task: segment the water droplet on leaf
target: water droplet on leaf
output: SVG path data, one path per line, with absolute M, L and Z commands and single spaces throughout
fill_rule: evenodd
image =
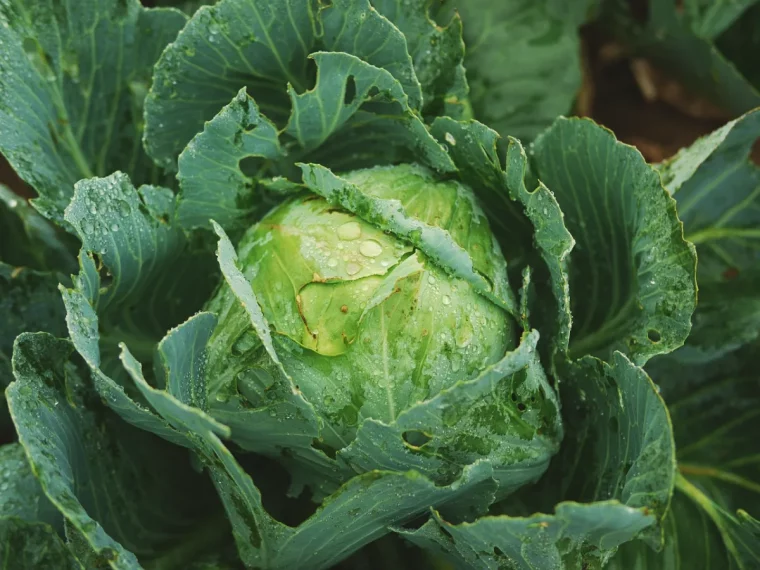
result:
M 130 214 L 130 208 L 128 203 L 122 200 L 116 200 L 116 208 L 119 215 L 125 217 Z
M 342 240 L 347 241 L 351 241 L 357 239 L 361 236 L 361 226 L 356 222 L 347 222 L 338 227 L 337 231 L 338 237 Z
M 367 240 L 362 242 L 359 249 L 360 253 L 366 257 L 374 258 L 380 255 L 383 251 L 382 246 L 377 242 L 373 240 Z
M 346 273 L 349 275 L 354 275 L 360 271 L 361 270 L 361 266 L 355 263 L 348 263 L 346 267 Z

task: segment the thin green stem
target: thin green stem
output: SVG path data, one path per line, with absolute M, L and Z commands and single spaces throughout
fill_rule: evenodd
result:
M 688 240 L 695 244 L 703 243 L 712 240 L 731 238 L 760 238 L 760 229 L 754 228 L 734 228 L 730 227 L 724 228 L 711 227 L 699 231 L 687 236 Z
M 703 476 L 715 479 L 738 486 L 753 492 L 760 493 L 760 484 L 751 481 L 732 473 L 715 468 L 689 464 L 679 463 L 679 472 L 684 475 Z

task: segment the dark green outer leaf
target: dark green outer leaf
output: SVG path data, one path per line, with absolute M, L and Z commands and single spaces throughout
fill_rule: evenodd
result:
M 372 0 L 373 7 L 392 22 L 404 34 L 417 77 L 421 83 L 423 100 L 422 113 L 426 116 L 443 114 L 461 119 L 469 114 L 468 87 L 462 62 L 464 57 L 465 47 L 462 38 L 462 22 L 458 15 L 454 15 L 445 26 L 439 26 L 430 18 L 431 0 L 400 1 L 396 0 Z
M 374 97 L 370 94 L 376 92 L 381 93 L 383 98 L 398 102 L 408 114 L 409 119 L 413 120 L 412 110 L 415 108 L 405 91 L 402 84 L 385 68 L 368 64 L 352 54 L 342 53 L 318 52 L 309 56 L 317 64 L 317 75 L 315 87 L 299 95 L 292 87 L 288 90 L 292 105 L 292 111 L 285 132 L 295 138 L 307 153 L 321 146 L 327 139 L 344 125 L 359 109 L 362 103 Z
M 589 356 L 567 366 L 563 371 L 567 386 L 560 388 L 560 395 L 567 411 L 569 439 L 565 440 L 563 450 L 571 458 L 572 470 L 564 470 L 562 496 L 585 502 L 615 497 L 628 506 L 640 509 L 661 521 L 667 510 L 675 481 L 675 446 L 670 418 L 664 402 L 653 382 L 642 369 L 634 365 L 621 353 L 615 352 L 610 365 Z M 590 477 L 579 470 L 591 469 L 594 475 Z M 651 537 L 654 545 L 660 542 L 654 533 Z
M 475 117 L 497 130 L 503 137 L 514 136 L 526 141 L 531 140 L 557 117 L 570 111 L 581 83 L 580 42 L 578 28 L 583 22 L 589 2 L 585 0 L 559 3 L 548 0 L 460 0 L 446 3 L 455 7 L 462 17 L 466 49 L 465 66 L 471 89 L 470 97 Z
M 183 227 L 190 228 L 207 225 L 212 218 L 227 227 L 246 224 L 269 205 L 253 198 L 258 197 L 254 182 L 239 168 L 242 160 L 258 159 L 263 170 L 267 164 L 285 158 L 285 152 L 280 146 L 278 129 L 261 114 L 254 100 L 248 96 L 244 87 L 212 120 L 206 123 L 204 130 L 193 138 L 178 157 L 178 177 L 182 190 L 177 199 L 177 220 Z
M 123 173 L 116 173 L 106 178 L 85 180 L 77 184 L 74 197 L 66 212 L 67 219 L 78 232 L 84 244 L 80 259 L 80 272 L 72 289 L 61 289 L 67 310 L 67 324 L 72 341 L 91 369 L 95 387 L 111 408 L 128 422 L 181 445 L 187 445 L 186 440 L 149 409 L 129 396 L 119 382 L 124 380 L 124 370 L 118 363 L 118 343 L 125 342 L 146 361 L 152 361 L 156 345 L 165 331 L 197 309 L 210 292 L 216 277 L 213 260 L 209 255 L 194 250 L 181 230 L 169 225 L 166 220 L 171 218 L 171 192 L 166 189 L 143 186 L 137 192 Z M 112 278 L 112 283 L 103 283 L 92 254 L 98 255 Z M 136 396 L 130 382 L 125 382 L 128 389 Z
M 319 13 L 323 30 L 321 41 L 326 50 L 347 53 L 391 74 L 402 87 L 408 99 L 410 108 L 418 112 L 422 104 L 422 93 L 420 84 L 415 73 L 412 60 L 408 52 L 406 38 L 396 27 L 371 6 L 369 0 L 333 0 Z
M 60 514 L 45 496 L 26 458 L 23 447 L 18 443 L 12 443 L 0 447 L 0 518 L 13 517 L 27 521 L 44 523 L 58 530 L 62 529 L 62 518 Z
M 87 400 L 91 395 L 78 370 L 68 359 L 73 348 L 68 341 L 58 340 L 44 333 L 24 334 L 16 342 L 13 361 L 16 380 L 8 389 L 9 404 L 20 440 L 44 492 L 102 562 L 115 569 L 140 568 L 135 554 L 145 563 L 160 558 L 184 543 L 188 537 L 196 541 L 204 540 L 196 535 L 199 523 L 206 520 L 221 528 L 209 509 L 210 487 L 204 479 L 193 473 L 185 452 L 124 423 L 94 402 Z M 217 535 L 212 531 L 200 533 L 201 537 Z
M 14 339 L 21 333 L 27 331 L 45 331 L 57 336 L 65 336 L 65 310 L 57 293 L 58 283 L 65 278 L 55 273 L 42 272 L 20 267 L 12 267 L 0 261 L 0 337 L 0 387 L 5 387 L 12 379 L 10 362 Z
M 565 380 L 561 387 L 565 417 L 566 436 L 559 454 L 553 460 L 549 470 L 535 487 L 521 491 L 496 506 L 496 511 L 509 514 L 481 518 L 473 524 L 453 525 L 437 517 L 415 532 L 402 531 L 403 535 L 422 546 L 432 547 L 466 567 L 535 569 L 600 568 L 620 544 L 642 535 L 652 544 L 659 544 L 658 524 L 666 513 L 675 480 L 675 448 L 667 410 L 655 387 L 643 371 L 619 353 L 615 353 L 611 366 L 590 356 L 567 366 L 561 372 Z M 553 511 L 554 515 L 532 514 Z
M 61 2 L 50 0 L 6 0 L 0 8 L 0 58 L 0 121 L 4 126 L 0 142 L 0 149 L 19 175 L 39 193 L 35 206 L 46 216 L 60 222 L 77 180 L 95 175 L 103 176 L 117 169 L 129 171 L 139 183 L 155 180 L 156 174 L 141 146 L 143 100 L 149 86 L 151 69 L 161 52 L 185 23 L 186 17 L 175 9 L 145 10 L 137 0 L 68 0 Z
M 317 513 L 290 533 L 281 546 L 280 555 L 272 568 L 327 569 L 358 548 L 389 532 L 394 525 L 400 524 L 428 511 L 431 505 L 443 505 L 471 492 L 474 486 L 482 492 L 482 483 L 489 480 L 490 468 L 482 461 L 465 468 L 462 477 L 450 486 L 438 487 L 415 471 L 400 473 L 373 471 L 355 477 L 336 493 L 324 501 Z
M 390 104 L 380 103 L 370 111 L 361 110 L 348 122 L 344 131 L 339 131 L 321 147 L 308 155 L 304 160 L 332 168 L 336 171 L 344 171 L 375 166 L 382 164 L 393 164 L 417 162 L 428 166 L 437 172 L 444 174 L 453 172 L 453 166 L 443 146 L 433 140 L 419 116 L 406 109 L 406 106 L 391 102 Z
M 211 255 L 195 252 L 182 231 L 168 222 L 172 215 L 151 211 L 151 207 L 162 201 L 172 203 L 172 194 L 167 188 L 141 187 L 138 193 L 125 173 L 117 172 L 108 177 L 83 180 L 77 183 L 74 197 L 66 212 L 66 219 L 77 230 L 86 251 L 98 256 L 113 277 L 113 283 L 98 295 L 96 306 L 101 318 L 112 328 L 127 329 L 120 335 L 132 335 L 137 342 L 157 341 L 169 327 L 180 322 L 200 306 L 210 293 L 215 280 Z M 190 284 L 182 281 L 192 277 Z
M 563 214 L 552 192 L 541 184 L 530 192 L 526 187 L 527 157 L 522 145 L 514 138 L 509 139 L 506 159 L 503 169 L 497 150 L 498 133 L 477 122 L 458 122 L 445 117 L 436 119 L 430 130 L 440 142 L 445 143 L 463 181 L 478 192 L 478 198 L 486 204 L 485 209 L 513 275 L 529 266 L 537 271 L 536 284 L 541 293 L 532 303 L 529 324 L 541 331 L 544 340 L 542 348 L 548 349 L 551 363 L 554 354 L 563 354 L 568 348 L 571 322 L 567 261 L 575 242 L 565 226 Z M 553 297 L 554 303 L 546 302 Z
M 491 570 L 597 570 L 603 567 L 604 561 L 612 550 L 652 523 L 649 518 L 640 511 L 623 507 L 619 503 L 610 501 L 584 505 L 570 502 L 558 504 L 554 515 L 537 514 L 527 518 L 484 517 L 471 524 L 451 525 L 437 517 L 417 531 L 399 531 L 401 535 L 419 546 L 450 560 L 458 568 L 481 568 Z
M 724 546 L 709 517 L 686 496 L 677 491 L 673 497 L 668 514 L 663 522 L 664 536 L 664 548 L 658 552 L 642 541 L 634 541 L 623 544 L 606 568 L 610 570 L 641 570 L 686 569 L 721 570 L 732 568 L 732 560 L 727 554 Z
M 749 346 L 708 362 L 688 362 L 689 352 L 684 349 L 652 361 L 652 373 L 660 385 L 672 415 L 676 442 L 678 446 L 678 462 L 680 473 L 678 488 L 713 523 L 708 526 L 710 540 L 724 543 L 727 557 L 733 560 L 731 567 L 746 569 L 755 568 L 760 564 L 760 535 L 752 518 L 760 513 L 760 450 L 756 435 L 760 427 L 760 378 L 755 365 L 757 346 Z M 684 521 L 678 520 L 679 533 Z
M 752 111 L 699 140 L 660 166 L 661 175 L 667 188 L 677 199 L 679 216 L 683 219 L 686 238 L 695 243 L 698 255 L 699 304 L 694 315 L 692 332 L 680 357 L 692 360 L 710 360 L 753 340 L 760 332 L 760 225 L 760 168 L 751 162 L 749 154 L 760 133 L 760 111 Z
M 574 358 L 589 354 L 609 359 L 612 351 L 619 350 L 640 364 L 657 354 L 666 353 L 683 344 L 690 329 L 690 319 L 696 303 L 695 259 L 694 248 L 683 239 L 683 227 L 676 214 L 675 202 L 662 186 L 658 175 L 635 149 L 617 142 L 612 133 L 588 120 L 560 118 L 533 143 L 531 153 L 536 176 L 553 192 L 565 216 L 565 223 L 577 244 L 570 257 L 570 289 L 573 320 L 569 352 Z
M 72 242 L 67 235 L 60 233 L 31 207 L 28 202 L 4 186 L 0 185 L 0 262 L 19 267 L 23 266 L 38 270 L 57 270 L 65 273 L 74 271 L 76 267 L 75 258 L 72 252 Z
M 262 112 L 279 127 L 285 127 L 291 114 L 291 100 L 297 95 L 321 101 L 321 94 L 312 94 L 307 56 L 315 51 L 342 52 L 388 74 L 404 94 L 404 104 L 415 111 L 420 108 L 422 95 L 403 34 L 369 5 L 368 0 L 336 0 L 318 10 L 314 0 L 289 0 L 274 4 L 260 0 L 223 0 L 216 5 L 199 9 L 176 40 L 166 51 L 157 65 L 154 83 L 146 104 L 146 148 L 153 158 L 162 166 L 173 167 L 180 151 L 202 127 L 242 87 L 247 87 Z M 345 98 L 342 93 L 327 103 L 332 107 Z M 323 140 L 333 129 L 322 123 Z M 362 102 L 362 97 L 356 97 L 356 107 Z M 308 116 L 308 120 L 317 120 L 318 116 Z M 331 76 L 323 82 L 335 82 Z
M 697 246 L 700 284 L 712 281 L 723 281 L 734 272 L 742 272 L 757 266 L 760 260 L 760 169 L 749 157 L 753 145 L 760 136 L 760 110 L 752 111 L 729 123 L 686 148 L 660 166 L 663 183 L 677 200 L 679 217 L 683 220 L 686 238 Z
M 271 205 L 257 182 L 266 174 L 278 174 L 297 179 L 298 172 L 293 163 L 305 157 L 324 166 L 349 169 L 415 160 L 441 172 L 450 172 L 453 166 L 443 147 L 432 138 L 419 116 L 415 113 L 402 86 L 391 73 L 345 53 L 319 52 L 309 56 L 317 65 L 317 82 L 313 89 L 300 94 L 291 88 L 289 94 L 292 111 L 281 142 L 276 127 L 260 113 L 257 104 L 241 90 L 190 142 L 179 158 L 179 177 L 182 188 L 178 211 L 179 220 L 186 228 L 207 225 L 210 216 L 227 229 L 247 227 L 252 217 L 262 212 Z
M 67 548 L 64 543 L 49 526 L 39 523 L 28 522 L 17 518 L 11 518 L 1 517 L 0 522 L 0 560 L 4 568 L 16 570 L 86 570 Z
M 314 0 L 291 0 L 275 3 L 252 0 L 223 0 L 212 7 L 204 6 L 197 11 L 156 64 L 152 86 L 146 100 L 145 149 L 159 165 L 172 169 L 180 152 L 191 139 L 242 87 L 247 86 L 255 93 L 258 105 L 276 124 L 283 125 L 289 113 L 289 106 L 285 88 L 288 82 L 301 92 L 307 84 L 306 57 L 312 50 L 316 39 L 315 4 Z
M 562 437 L 562 429 L 555 393 L 546 380 L 536 353 L 537 331 L 532 331 L 524 335 L 518 348 L 508 354 L 499 362 L 487 368 L 475 379 L 457 384 L 426 401 L 409 407 L 390 426 L 378 421 L 364 421 L 350 446 L 338 453 L 339 458 L 357 470 L 384 469 L 399 471 L 413 469 L 439 483 L 449 480 L 461 473 L 461 467 L 482 459 L 493 467 L 493 477 L 498 484 L 497 497 L 507 496 L 525 484 L 535 482 L 544 472 Z M 407 436 L 414 433 L 425 434 L 430 440 L 417 446 Z

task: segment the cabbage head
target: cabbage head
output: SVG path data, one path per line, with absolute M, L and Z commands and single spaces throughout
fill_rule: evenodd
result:
M 516 346 L 515 321 L 506 311 L 474 288 L 467 280 L 454 276 L 411 243 L 308 191 L 282 202 L 244 234 L 239 245 L 239 263 L 250 282 L 264 314 L 274 333 L 283 363 L 300 390 L 329 428 L 322 433 L 325 447 L 339 450 L 351 441 L 361 420 L 371 418 L 389 423 L 412 404 L 426 400 L 461 381 L 473 378 Z M 358 170 L 341 175 L 367 196 L 396 201 L 407 217 L 444 230 L 471 256 L 474 270 L 484 277 L 495 291 L 508 291 L 506 266 L 499 246 L 471 189 L 457 181 L 437 181 L 425 167 L 409 164 Z M 221 316 L 215 335 L 224 342 L 213 342 L 212 378 L 223 379 L 214 386 L 220 394 L 238 389 L 255 405 L 273 382 L 259 362 L 264 357 L 246 312 L 226 285 L 209 304 Z

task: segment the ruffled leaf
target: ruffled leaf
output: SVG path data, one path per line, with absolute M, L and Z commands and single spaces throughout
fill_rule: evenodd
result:
M 591 353 L 607 360 L 615 349 L 629 355 L 634 362 L 642 364 L 655 355 L 669 352 L 683 344 L 690 330 L 690 319 L 696 303 L 695 258 L 693 247 L 684 240 L 682 225 L 677 216 L 675 203 L 662 186 L 658 175 L 634 148 L 619 143 L 611 133 L 588 120 L 560 118 L 533 143 L 531 152 L 535 175 L 552 191 L 564 213 L 564 222 L 577 243 L 569 260 L 571 309 L 573 317 L 569 354 L 575 358 Z
M 173 166 L 179 153 L 208 120 L 243 87 L 247 88 L 264 114 L 281 129 L 288 123 L 292 107 L 301 95 L 320 102 L 326 95 L 318 92 L 316 100 L 310 89 L 315 77 L 309 66 L 309 55 L 321 51 L 341 53 L 387 73 L 403 94 L 404 104 L 416 112 L 422 103 L 422 93 L 403 34 L 364 0 L 336 0 L 319 9 L 313 0 L 289 0 L 275 4 L 258 0 L 223 0 L 214 6 L 200 8 L 157 64 L 154 83 L 146 104 L 146 148 L 156 162 L 168 168 Z M 329 89 L 329 108 L 339 105 L 345 99 L 356 106 L 363 102 L 363 97 L 352 97 L 350 87 L 343 93 L 346 79 L 331 76 L 323 79 L 316 89 Z M 335 129 L 328 124 L 321 123 L 322 138 Z M 319 123 L 319 117 L 309 115 L 308 119 Z M 337 83 L 340 94 L 333 91 Z
M 653 360 L 650 367 L 652 375 L 658 382 L 672 414 L 679 470 L 677 488 L 689 506 L 674 514 L 670 523 L 676 536 L 688 531 L 690 522 L 685 513 L 697 511 L 696 517 L 704 520 L 705 535 L 710 542 L 724 545 L 718 558 L 723 566 L 713 559 L 714 567 L 755 568 L 760 561 L 760 534 L 755 516 L 760 512 L 760 474 L 759 447 L 755 435 L 760 425 L 760 378 L 754 365 L 757 347 L 751 345 L 709 362 L 689 362 L 689 352 L 684 349 L 673 354 Z M 686 560 L 691 554 L 678 553 Z
M 584 23 L 590 6 L 595 1 L 557 2 L 542 0 L 451 0 L 445 3 L 448 12 L 454 7 L 462 19 L 466 49 L 464 63 L 471 89 L 470 99 L 474 116 L 500 133 L 503 137 L 514 136 L 526 142 L 534 138 L 558 116 L 570 112 L 581 86 L 581 50 L 579 28 Z
M 44 333 L 26 333 L 17 339 L 13 361 L 16 380 L 8 389 L 8 400 L 20 441 L 45 494 L 63 515 L 83 536 L 102 561 L 117 569 L 139 568 L 138 558 L 149 560 L 164 548 L 181 541 L 199 520 L 199 516 L 208 516 L 200 479 L 188 475 L 189 463 L 181 451 L 123 423 L 97 405 L 88 402 L 88 392 L 78 370 L 68 359 L 73 348 L 68 341 L 58 340 Z M 195 501 L 187 502 L 187 495 L 192 490 Z
M 22 446 L 18 442 L 0 446 L 0 488 L 3 492 L 0 496 L 0 517 L 14 517 L 25 521 L 44 523 L 59 530 L 63 528 L 62 519 L 60 514 L 46 497 L 30 466 Z
M 137 192 L 124 174 L 118 173 L 106 178 L 86 180 L 77 184 L 74 198 L 66 211 L 66 219 L 78 232 L 83 242 L 83 250 L 80 255 L 80 271 L 73 288 L 61 288 L 67 311 L 67 324 L 72 341 L 93 372 L 96 389 L 126 421 L 177 443 L 185 442 L 163 420 L 133 398 L 137 394 L 125 392 L 123 368 L 117 363 L 119 342 L 125 342 L 148 361 L 152 360 L 156 345 L 166 330 L 192 313 L 209 294 L 216 274 L 211 256 L 196 251 L 181 231 L 169 225 L 166 220 L 171 217 L 171 194 L 168 190 L 154 187 L 142 187 Z
M 699 140 L 660 166 L 663 181 L 678 203 L 678 212 L 683 221 L 686 238 L 695 244 L 699 258 L 698 274 L 699 290 L 699 303 L 693 319 L 693 330 L 680 357 L 695 360 L 711 360 L 754 340 L 760 332 L 760 274 L 758 270 L 760 238 L 760 170 L 749 158 L 752 147 L 760 134 L 760 111 L 752 111 Z
M 3 324 L 0 328 L 0 386 L 3 387 L 12 381 L 11 366 L 11 356 L 14 339 L 23 332 L 32 331 L 45 331 L 57 336 L 63 336 L 66 330 L 64 318 L 65 310 L 57 294 L 58 283 L 65 278 L 57 273 L 37 271 L 22 267 L 12 267 L 0 261 L 0 320 Z
M 0 10 L 0 75 L 0 121 L 4 126 L 0 140 L 0 150 L 20 176 L 36 190 L 39 196 L 33 203 L 44 215 L 62 223 L 64 210 L 73 193 L 75 183 L 82 178 L 107 175 L 118 169 L 128 171 L 138 183 L 157 182 L 159 175 L 141 147 L 143 101 L 149 87 L 151 71 L 161 52 L 185 24 L 186 17 L 176 9 L 144 9 L 137 0 L 99 0 L 55 2 L 51 0 L 13 0 L 2 4 Z
M 441 146 L 431 137 L 421 119 L 413 110 L 402 86 L 391 73 L 346 53 L 320 52 L 310 56 L 317 64 L 316 87 L 300 94 L 291 88 L 289 92 L 292 112 L 283 133 L 279 133 L 274 125 L 259 112 L 258 95 L 254 90 L 252 100 L 243 90 L 206 125 L 204 131 L 193 138 L 179 157 L 179 176 L 182 188 L 178 212 L 182 224 L 187 227 L 207 225 L 210 216 L 228 230 L 249 223 L 251 215 L 263 212 L 269 205 L 266 191 L 256 183 L 266 176 L 277 175 L 294 177 L 296 161 L 308 159 L 327 166 L 346 169 L 415 159 L 438 171 L 447 172 L 452 169 L 451 161 Z
M 524 336 L 518 348 L 471 380 L 462 382 L 442 391 L 434 397 L 405 409 L 390 425 L 367 419 L 361 426 L 352 445 L 338 453 L 339 460 L 347 462 L 354 470 L 385 469 L 400 471 L 412 468 L 440 484 L 460 475 L 462 466 L 481 460 L 490 464 L 497 484 L 496 497 L 503 497 L 528 483 L 535 482 L 545 471 L 561 437 L 562 431 L 555 394 L 545 378 L 535 349 L 539 334 L 533 331 Z
M 84 570 L 83 566 L 70 551 L 58 535 L 47 525 L 10 517 L 1 517 L 0 522 L 0 559 L 6 567 L 21 570 Z
M 496 132 L 477 122 L 457 122 L 445 117 L 436 119 L 430 130 L 440 142 L 445 143 L 463 181 L 478 191 L 478 196 L 486 205 L 485 211 L 497 236 L 513 276 L 529 267 L 538 273 L 534 281 L 540 292 L 531 302 L 526 296 L 525 302 L 531 305 L 529 324 L 541 331 L 550 355 L 549 366 L 555 354 L 563 354 L 568 348 L 572 316 L 570 311 L 568 259 L 575 242 L 565 226 L 563 214 L 552 192 L 540 183 L 530 191 L 526 186 L 527 156 L 520 142 L 513 138 L 508 140 L 506 159 L 503 167 L 497 151 L 498 136 Z
M 418 545 L 432 549 L 461 565 L 495 568 L 505 565 L 516 568 L 601 568 L 623 542 L 645 535 L 653 545 L 659 545 L 660 537 L 657 525 L 665 515 L 673 489 L 675 474 L 675 448 L 666 407 L 649 378 L 620 353 L 615 353 L 612 364 L 608 365 L 592 357 L 587 357 L 562 371 L 566 380 L 561 391 L 566 417 L 566 436 L 561 450 L 546 474 L 534 488 L 527 488 L 497 505 L 496 509 L 508 514 L 483 517 L 471 524 L 455 525 L 437 516 L 416 531 L 398 530 L 402 535 Z M 554 515 L 539 514 L 554 510 Z
M 416 0 L 409 2 L 400 2 L 393 0 L 372 0 L 373 7 L 392 22 L 405 36 L 408 50 L 413 62 L 415 72 L 421 84 L 423 101 L 422 113 L 426 116 L 430 115 L 438 116 L 443 114 L 457 118 L 466 118 L 469 113 L 468 88 L 463 63 L 465 48 L 462 38 L 462 22 L 458 15 L 454 15 L 446 25 L 438 25 L 431 17 L 431 0 Z

